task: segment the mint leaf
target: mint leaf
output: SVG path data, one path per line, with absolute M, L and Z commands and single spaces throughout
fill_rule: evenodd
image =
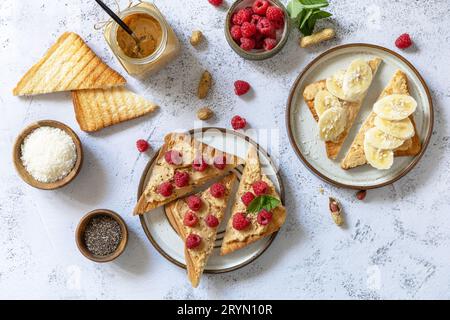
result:
M 331 14 L 325 11 L 321 10 L 321 8 L 327 7 L 329 4 L 327 0 L 291 0 L 288 5 L 287 9 L 291 18 L 297 26 L 301 33 L 306 36 L 312 34 L 317 20 L 327 18 L 331 16 Z
M 327 0 L 298 0 L 303 6 L 304 8 L 309 9 L 316 9 L 318 8 L 327 7 L 329 4 Z
M 247 209 L 247 212 L 252 213 L 257 213 L 261 211 L 263 209 L 267 209 L 265 210 L 270 211 L 277 207 L 281 202 L 280 200 L 274 197 L 267 195 L 263 195 L 255 198 L 249 205 Z
M 298 16 L 302 11 L 304 7 L 303 6 L 299 1 L 300 0 L 291 0 L 288 5 L 287 8 L 287 10 L 292 20 L 293 19 L 297 19 Z

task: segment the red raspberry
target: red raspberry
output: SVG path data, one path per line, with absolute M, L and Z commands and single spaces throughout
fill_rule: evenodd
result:
M 256 26 L 259 20 L 263 18 L 261 16 L 257 14 L 253 14 L 251 19 L 250 23 L 254 24 Z
M 197 157 L 194 161 L 192 165 L 192 168 L 196 171 L 201 172 L 205 171 L 208 167 L 208 166 L 207 162 L 202 158 L 204 157 Z
M 233 25 L 230 30 L 231 37 L 237 42 L 239 43 L 239 42 L 242 37 L 241 27 L 238 25 Z
M 226 167 L 227 160 L 225 155 L 221 155 L 223 156 L 216 156 L 214 159 L 214 165 L 217 169 L 222 170 Z
M 243 203 L 244 203 L 246 207 L 247 206 L 254 200 L 255 196 L 252 192 L 246 192 L 246 193 L 242 195 L 241 199 Z
M 136 146 L 139 152 L 143 152 L 147 151 L 149 147 L 149 143 L 146 140 L 140 139 L 138 141 L 137 139 Z
M 244 8 L 239 10 L 233 15 L 232 20 L 233 24 L 237 25 L 241 25 L 245 22 L 250 22 L 253 12 L 251 8 Z
M 220 183 L 214 183 L 210 188 L 210 192 L 213 197 L 218 198 L 222 198 L 225 194 L 226 190 L 224 186 Z
M 185 214 L 183 221 L 184 225 L 189 227 L 193 227 L 198 223 L 198 219 L 197 215 L 193 212 L 191 211 L 187 211 Z
M 268 190 L 268 187 L 267 183 L 261 180 L 254 182 L 252 186 L 255 195 L 259 196 L 260 195 L 266 194 Z
M 398 48 L 403 49 L 410 47 L 412 45 L 412 41 L 409 34 L 405 33 L 401 35 L 396 39 L 395 44 Z
M 224 0 L 208 0 L 208 2 L 214 6 L 216 6 L 216 7 L 221 5 L 223 1 Z
M 206 216 L 205 221 L 206 225 L 209 227 L 214 228 L 218 226 L 219 225 L 219 221 L 217 217 L 211 214 L 210 214 Z
M 187 186 L 189 182 L 189 173 L 184 171 L 176 171 L 174 175 L 174 182 L 177 188 L 178 186 L 179 188 Z
M 243 50 L 247 51 L 251 51 L 255 46 L 255 40 L 251 38 L 248 38 L 242 37 L 240 40 L 241 43 L 240 46 Z
M 252 37 L 256 32 L 256 25 L 255 25 L 250 22 L 244 22 L 241 27 L 241 32 L 243 37 L 248 38 Z
M 234 90 L 236 95 L 240 96 L 245 94 L 249 91 L 250 87 L 250 84 L 247 82 L 242 80 L 238 80 L 234 82 Z
M 246 119 L 241 117 L 237 115 L 231 119 L 231 124 L 234 130 L 243 129 L 246 125 L 247 124 Z
M 193 196 L 189 196 L 186 200 L 188 206 L 191 210 L 196 211 L 200 210 L 202 206 L 202 202 L 201 198 L 195 195 L 191 195 Z
M 284 13 L 282 9 L 276 6 L 269 6 L 271 7 L 267 8 L 266 15 L 267 18 L 272 21 L 276 21 L 283 20 L 284 18 Z
M 265 15 L 268 8 L 269 8 L 270 4 L 268 1 L 264 0 L 256 0 L 253 4 L 252 8 L 253 12 L 259 15 Z
M 257 24 L 257 29 L 259 32 L 260 33 L 266 36 L 271 36 L 275 30 L 271 22 L 266 18 L 263 18 L 259 20 Z
M 159 185 L 157 190 L 159 194 L 160 194 L 165 197 L 168 197 L 172 195 L 173 187 L 171 183 L 169 182 L 164 182 Z
M 265 38 L 263 44 L 265 50 L 268 51 L 272 50 L 277 45 L 277 41 L 275 39 L 269 38 Z
M 257 218 L 257 222 L 261 225 L 265 226 L 266 225 L 271 221 L 272 217 L 272 213 L 264 209 L 263 209 L 258 213 Z
M 186 247 L 189 249 L 193 249 L 199 246 L 202 240 L 200 236 L 196 234 L 189 234 L 187 238 L 186 239 Z
M 234 214 L 233 218 L 232 223 L 233 228 L 237 230 L 243 230 L 248 227 L 248 226 L 250 223 L 250 221 L 243 213 L 239 212 L 235 214 Z
M 166 152 L 164 156 L 167 163 L 171 164 L 172 165 L 180 165 L 182 162 L 182 154 L 178 151 L 174 150 L 170 150 Z
M 275 20 L 271 21 L 273 27 L 277 30 L 282 29 L 284 26 L 284 19 L 279 19 L 281 20 Z

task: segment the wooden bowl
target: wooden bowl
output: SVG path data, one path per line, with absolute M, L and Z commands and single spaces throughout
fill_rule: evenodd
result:
M 71 182 L 78 174 L 82 166 L 83 158 L 83 152 L 80 140 L 76 133 L 68 126 L 60 122 L 52 120 L 41 120 L 27 126 L 16 139 L 13 149 L 13 162 L 17 172 L 26 183 L 36 188 L 46 190 L 51 190 L 60 188 Z M 61 179 L 51 183 L 46 183 L 38 181 L 32 177 L 25 168 L 21 159 L 21 147 L 25 138 L 36 129 L 44 126 L 58 128 L 66 132 L 73 140 L 76 148 L 77 159 L 71 171 L 68 175 Z
M 121 216 L 114 212 L 110 210 L 104 209 L 98 209 L 90 212 L 85 215 L 81 219 L 78 225 L 75 233 L 76 243 L 78 248 L 83 255 L 87 258 L 95 262 L 102 263 L 109 262 L 115 259 L 121 255 L 125 249 L 128 241 L 128 232 L 127 227 L 124 221 Z M 99 256 L 92 253 L 88 250 L 85 244 L 84 239 L 84 235 L 85 229 L 87 225 L 91 219 L 98 216 L 108 216 L 112 218 L 119 223 L 121 230 L 122 238 L 117 248 L 114 252 L 109 255 L 105 256 Z

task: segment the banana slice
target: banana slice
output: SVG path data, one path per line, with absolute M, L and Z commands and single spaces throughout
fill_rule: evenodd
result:
M 414 98 L 408 95 L 392 94 L 381 99 L 374 104 L 373 111 L 380 117 L 386 120 L 402 120 L 406 118 L 410 115 L 416 110 L 417 104 Z
M 412 138 L 415 134 L 414 127 L 410 119 L 408 118 L 402 119 L 404 120 L 394 121 L 386 120 L 376 116 L 374 120 L 375 127 L 384 132 L 385 133 L 400 139 L 405 140 Z
M 343 81 L 345 73 L 345 70 L 340 70 L 337 72 L 329 78 L 326 79 L 326 87 L 329 92 L 336 97 L 345 100 L 345 97 L 343 89 Z
M 393 150 L 399 147 L 403 144 L 404 140 L 400 139 L 397 138 L 388 134 L 387 134 L 375 127 L 370 129 L 365 133 L 365 140 L 367 140 L 369 144 L 376 148 L 381 149 Z
M 364 138 L 364 152 L 368 163 L 372 166 L 377 169 L 384 170 L 391 168 L 394 160 L 394 152 L 391 150 L 387 150 L 379 149 L 374 147 Z
M 333 95 L 329 92 L 325 90 L 320 90 L 316 95 L 314 99 L 314 107 L 319 117 L 323 114 L 323 112 L 332 107 L 341 107 L 341 104 L 339 100 Z
M 323 113 L 319 119 L 318 125 L 319 127 L 319 135 L 322 141 L 335 141 L 340 134 L 344 131 L 346 125 L 347 119 L 347 112 L 344 108 L 338 107 L 331 107 L 323 112 Z
M 343 86 L 342 86 L 345 98 L 345 100 L 352 101 L 359 101 L 369 87 L 372 81 L 372 70 L 366 61 L 358 59 L 351 63 L 345 73 L 343 80 Z

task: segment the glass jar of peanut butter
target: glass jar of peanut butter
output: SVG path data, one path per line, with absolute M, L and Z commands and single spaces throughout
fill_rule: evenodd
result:
M 141 78 L 159 70 L 176 57 L 180 50 L 180 44 L 174 32 L 157 7 L 152 3 L 139 1 L 139 3 L 124 10 L 118 13 L 119 17 L 129 26 L 139 40 L 138 42 L 117 24 L 113 21 L 109 21 L 105 27 L 104 34 L 106 40 L 115 55 L 124 68 L 130 75 Z

